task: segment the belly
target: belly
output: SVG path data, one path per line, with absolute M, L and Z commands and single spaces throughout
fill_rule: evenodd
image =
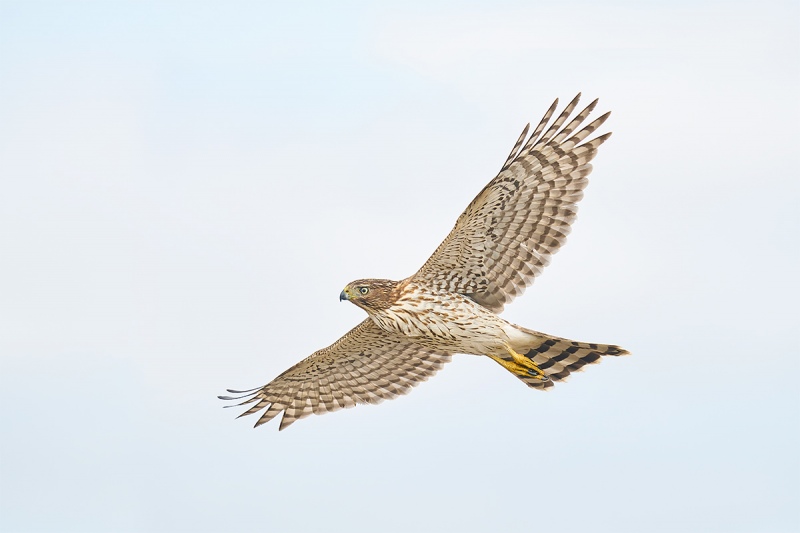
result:
M 390 308 L 372 316 L 377 325 L 385 330 L 404 335 L 419 344 L 435 349 L 458 353 L 481 355 L 490 354 L 507 354 L 506 347 L 509 342 L 509 328 L 516 329 L 513 325 L 475 303 L 459 295 L 448 295 L 448 298 L 438 299 L 434 302 L 411 302 L 400 300 Z

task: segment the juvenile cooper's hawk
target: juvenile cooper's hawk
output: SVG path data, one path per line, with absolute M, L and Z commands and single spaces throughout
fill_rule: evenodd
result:
M 329 347 L 320 350 L 290 368 L 264 386 L 246 391 L 228 391 L 241 397 L 219 396 L 224 400 L 245 400 L 237 405 L 253 404 L 241 417 L 266 409 L 255 424 L 256 428 L 284 411 L 279 429 L 284 429 L 298 419 L 364 403 L 376 403 L 406 392 L 434 374 L 457 353 L 488 356 L 532 388 L 546 390 L 587 364 L 598 362 L 602 356 L 628 354 L 618 346 L 577 342 L 530 330 L 505 321 L 496 314 L 534 280 L 565 241 L 592 168 L 589 163 L 610 133 L 582 142 L 607 120 L 608 112 L 574 133 L 596 106 L 597 99 L 563 127 L 579 102 L 580 93 L 545 131 L 559 100 L 555 100 L 529 138 L 527 124 L 499 173 L 465 209 L 454 228 L 420 270 L 405 280 L 361 279 L 346 285 L 340 296 L 365 310 L 369 317 Z

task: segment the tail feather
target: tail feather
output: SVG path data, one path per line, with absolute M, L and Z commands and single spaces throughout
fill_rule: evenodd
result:
M 535 332 L 538 343 L 521 353 L 532 360 L 550 378 L 546 382 L 532 376 L 516 376 L 531 388 L 546 390 L 554 386 L 556 382 L 566 380 L 571 373 L 581 371 L 586 365 L 598 363 L 605 356 L 620 356 L 630 354 L 627 350 L 615 345 L 611 345 L 579 342 Z

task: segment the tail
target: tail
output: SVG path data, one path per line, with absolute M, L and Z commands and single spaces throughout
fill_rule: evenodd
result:
M 527 330 L 525 331 L 536 335 L 536 343 L 526 346 L 527 351 L 521 351 L 522 354 L 529 358 L 546 374 L 549 379 L 544 381 L 537 377 L 514 374 L 522 381 L 531 388 L 546 390 L 554 386 L 555 382 L 565 381 L 571 373 L 583 370 L 584 365 L 598 363 L 603 356 L 617 356 L 628 355 L 629 352 L 616 345 L 611 345 L 579 342 Z

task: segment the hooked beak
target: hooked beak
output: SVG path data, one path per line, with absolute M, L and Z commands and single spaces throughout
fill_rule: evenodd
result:
M 340 293 L 340 298 L 339 296 L 340 301 L 349 300 L 350 298 L 350 296 L 346 289 Z

